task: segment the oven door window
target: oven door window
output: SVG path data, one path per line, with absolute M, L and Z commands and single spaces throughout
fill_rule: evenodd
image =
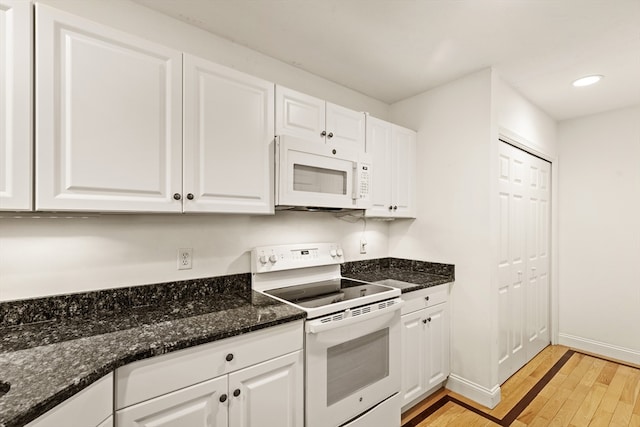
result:
M 327 349 L 327 406 L 334 404 L 357 391 L 377 382 L 389 375 L 389 329 L 386 328 L 338 345 L 331 347 Z

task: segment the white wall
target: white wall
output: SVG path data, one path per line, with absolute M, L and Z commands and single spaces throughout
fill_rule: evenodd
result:
M 575 347 L 640 365 L 640 107 L 634 107 L 562 122 L 559 125 L 559 153 L 562 163 L 560 175 L 560 231 L 559 235 L 560 259 L 560 342 Z
M 317 241 L 336 241 L 342 243 L 347 261 L 387 256 L 388 223 L 368 221 L 366 235 L 369 253 L 363 256 L 358 253 L 359 242 L 364 224 L 361 220 L 354 224 L 337 219 L 331 214 L 280 212 L 274 216 L 258 217 L 243 215 L 104 215 L 70 219 L 34 218 L 25 215 L 21 219 L 5 212 L 0 219 L 0 301 L 40 296 L 246 272 L 250 271 L 248 250 L 257 245 Z M 158 13 L 126 0 L 43 0 L 41 2 L 174 48 L 196 55 L 357 110 L 365 111 L 382 118 L 387 118 L 389 106 L 381 102 Z M 180 246 L 193 248 L 194 265 L 192 270 L 177 271 L 177 250 Z
M 492 339 L 490 335 L 491 301 L 493 295 L 490 290 L 491 259 L 488 252 L 490 224 L 489 210 L 491 121 L 491 70 L 484 70 L 392 105 L 392 121 L 418 131 L 417 154 L 417 219 L 413 221 L 396 221 L 390 225 L 389 256 L 410 258 L 455 264 L 456 280 L 451 290 L 451 311 L 452 375 L 480 389 L 482 394 L 490 396 L 495 385 L 490 371 Z
M 363 222 L 352 223 L 341 220 L 328 213 L 294 212 L 279 212 L 274 216 L 223 215 L 109 215 L 91 216 L 86 219 L 18 218 L 0 218 L 0 301 L 48 295 L 239 273 L 250 272 L 250 249 L 259 245 L 325 241 L 335 241 L 342 243 L 347 261 L 387 256 L 387 223 L 367 222 L 366 238 L 368 242 L 368 255 L 359 255 L 359 241 L 364 228 Z M 193 248 L 193 270 L 177 270 L 177 248 Z

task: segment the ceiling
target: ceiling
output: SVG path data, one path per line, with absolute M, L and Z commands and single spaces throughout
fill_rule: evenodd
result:
M 140 3 L 225 38 L 390 104 L 486 67 L 493 67 L 503 79 L 556 120 L 561 120 L 597 113 L 640 103 L 640 0 L 134 0 Z M 571 86 L 572 80 L 590 74 L 601 74 L 606 77 L 595 86 L 576 88 Z

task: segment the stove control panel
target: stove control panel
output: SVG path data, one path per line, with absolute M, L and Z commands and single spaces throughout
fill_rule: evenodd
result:
M 344 257 L 342 249 L 338 243 L 313 243 L 311 244 L 277 245 L 278 246 L 263 246 L 254 248 L 251 253 L 251 268 L 253 273 L 261 273 L 327 265 L 336 265 L 344 262 Z

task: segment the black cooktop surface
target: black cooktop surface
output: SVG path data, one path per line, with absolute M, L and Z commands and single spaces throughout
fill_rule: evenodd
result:
M 342 278 L 334 279 L 273 289 L 265 291 L 265 293 L 292 303 L 302 307 L 311 308 L 324 306 L 350 300 L 354 300 L 363 297 L 392 290 L 389 287 Z

